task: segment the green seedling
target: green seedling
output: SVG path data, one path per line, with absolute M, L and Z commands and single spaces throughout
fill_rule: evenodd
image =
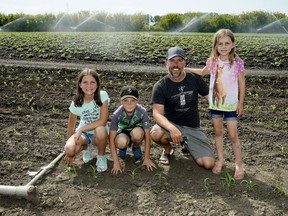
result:
M 271 107 L 272 111 L 274 112 L 276 108 L 276 105 L 272 104 Z
M 55 133 L 55 137 L 58 138 L 62 138 L 62 134 L 60 132 L 56 131 Z
M 224 180 L 223 186 L 225 187 L 225 185 L 228 189 L 232 188 L 230 187 L 235 184 L 235 180 L 229 173 L 225 173 L 225 177 L 223 179 L 223 177 L 220 179 Z
M 52 109 L 52 113 L 55 114 L 60 114 L 61 113 L 59 109 L 58 109 L 53 106 Z
M 272 185 L 273 191 L 277 193 L 279 195 L 283 195 L 285 194 L 284 190 L 284 186 L 281 180 L 280 175 L 275 175 L 272 180 Z
M 20 106 L 17 106 L 17 111 L 22 111 L 24 109 Z
M 275 146 L 280 150 L 282 156 L 286 159 L 288 153 L 284 145 L 279 145 Z
M 41 135 L 45 137 L 49 137 L 49 133 L 46 128 L 44 128 L 39 131 L 41 131 Z
M 136 172 L 136 171 L 138 167 L 134 168 L 136 169 L 130 170 L 127 171 L 130 177 L 131 175 L 132 179 L 134 179 L 137 173 Z
M 166 177 L 162 175 L 164 174 L 162 173 L 157 173 L 154 175 L 154 179 L 160 180 L 158 181 L 166 180 Z
M 209 178 L 205 178 L 203 181 L 204 187 L 207 192 L 209 190 L 209 186 L 210 186 L 208 181 L 211 180 Z
M 16 128 L 14 128 L 13 131 L 13 135 L 18 136 L 22 135 L 21 134 L 19 131 L 18 132 Z
M 253 190 L 257 185 L 252 182 L 254 181 L 250 180 L 248 181 L 246 180 L 242 180 L 240 184 L 240 185 L 245 184 L 247 190 L 251 192 L 252 190 L 253 192 Z
M 69 175 L 73 173 L 76 177 L 77 175 L 77 171 L 74 165 L 70 166 L 67 166 L 66 169 L 66 173 Z
M 13 167 L 13 166 L 12 162 L 6 160 L 6 161 L 3 162 L 6 163 L 8 168 L 8 169 L 12 169 Z
M 276 182 L 273 186 L 273 190 L 279 195 L 284 195 L 285 194 L 284 189 L 283 183 L 279 182 Z
M 97 172 L 97 170 L 96 165 L 92 165 L 91 163 L 90 167 L 91 167 L 93 177 L 95 177 L 101 173 L 99 172 Z

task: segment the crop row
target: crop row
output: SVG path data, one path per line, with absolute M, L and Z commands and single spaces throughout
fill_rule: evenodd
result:
M 188 54 L 191 65 L 204 65 L 211 51 L 211 42 L 213 34 L 203 33 L 100 33 L 37 33 L 16 33 L 2 32 L 0 35 L 0 58 L 7 59 L 29 59 L 59 61 L 73 61 L 120 62 L 142 64 L 162 64 L 164 59 L 167 48 L 174 46 L 182 47 Z M 288 63 L 288 35 L 248 34 L 236 34 L 237 52 L 244 61 L 246 67 L 251 68 L 280 69 L 287 67 Z

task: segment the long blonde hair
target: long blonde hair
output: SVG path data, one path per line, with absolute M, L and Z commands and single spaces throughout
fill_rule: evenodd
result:
M 211 64 L 217 60 L 220 54 L 218 52 L 216 47 L 218 42 L 220 39 L 221 38 L 226 36 L 231 38 L 231 40 L 235 45 L 235 37 L 232 31 L 228 29 L 219 29 L 214 35 L 212 41 L 212 51 L 210 57 L 212 61 L 211 60 Z M 230 67 L 232 66 L 235 59 L 238 55 L 236 53 L 236 47 L 234 46 L 231 50 L 228 57 L 230 63 Z

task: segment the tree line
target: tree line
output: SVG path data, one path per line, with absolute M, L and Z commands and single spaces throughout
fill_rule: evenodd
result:
M 262 11 L 256 11 L 244 13 L 238 15 L 226 14 L 191 12 L 182 14 L 178 13 L 171 13 L 161 16 L 152 16 L 148 14 L 138 13 L 132 14 L 118 13 L 110 14 L 106 12 L 101 12 L 82 11 L 75 13 L 60 13 L 56 15 L 52 14 L 47 14 L 29 15 L 21 13 L 7 15 L 0 13 L 0 31 L 25 32 L 70 32 L 77 31 L 90 32 L 101 32 L 105 31 L 118 32 L 164 31 L 169 32 L 214 32 L 221 28 L 228 28 L 236 33 L 288 33 L 288 17 L 283 13 L 277 12 L 273 13 Z

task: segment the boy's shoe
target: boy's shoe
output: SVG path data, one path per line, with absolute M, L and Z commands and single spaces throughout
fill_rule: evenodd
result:
M 133 146 L 132 150 L 134 157 L 136 161 L 136 163 L 139 162 L 137 163 L 141 162 L 142 158 L 142 154 L 141 149 L 140 147 L 134 148 Z
M 84 163 L 87 163 L 93 159 L 92 149 L 89 147 L 88 148 L 84 150 L 83 155 L 83 159 Z
M 108 167 L 107 164 L 107 159 L 105 155 L 101 156 L 98 155 L 97 158 L 96 166 L 97 168 L 97 172 L 102 172 L 106 171 Z
M 127 148 L 123 148 L 125 149 L 119 149 L 118 156 L 123 160 L 125 160 L 126 156 Z

